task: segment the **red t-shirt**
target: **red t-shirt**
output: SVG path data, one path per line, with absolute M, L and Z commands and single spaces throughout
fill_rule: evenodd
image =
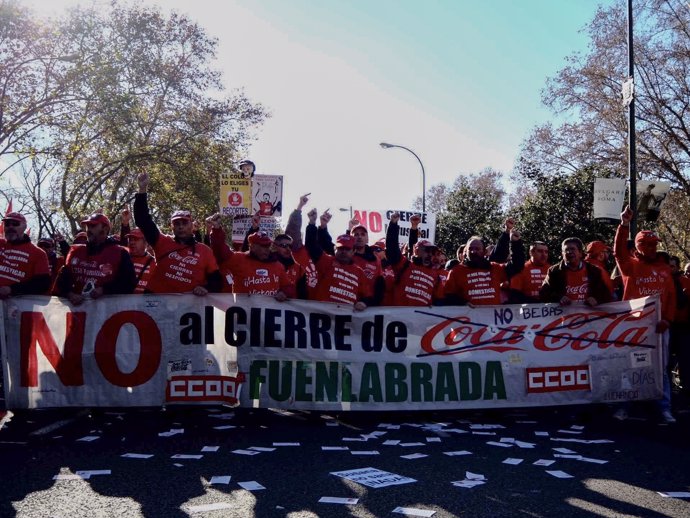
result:
M 193 252 L 192 246 L 178 243 L 170 236 L 161 234 L 156 244 L 153 248 L 156 260 L 156 267 L 148 284 L 149 291 L 156 293 L 188 293 L 198 286 L 205 286 L 207 282 L 207 276 L 219 268 L 210 248 L 202 243 L 195 243 Z
M 28 241 L 16 244 L 7 241 L 3 241 L 0 245 L 0 286 L 8 286 L 22 282 L 26 282 L 36 275 L 50 275 L 50 268 L 47 256 L 45 251 Z
M 144 293 L 148 286 L 150 280 L 153 275 L 156 265 L 155 259 L 149 253 L 141 256 L 131 256 L 137 280 L 137 285 L 134 291 L 135 294 L 139 294 Z
M 353 304 L 365 297 L 371 296 L 371 285 L 368 281 L 362 269 L 353 263 L 345 264 L 336 261 L 334 257 L 323 253 L 316 264 L 319 282 L 313 292 L 313 300 Z
M 71 271 L 73 283 L 71 291 L 78 294 L 84 294 L 96 287 L 101 287 L 113 281 L 120 267 L 124 248 L 118 245 L 105 246 L 96 253 L 89 255 L 87 245 L 83 244 L 78 244 L 71 247 L 65 261 L 65 267 Z
M 535 266 L 531 260 L 526 262 L 523 270 L 510 279 L 510 287 L 515 290 L 520 292 L 529 297 L 539 299 L 539 292 L 548 271 L 550 265 L 546 264 L 542 266 Z
M 427 306 L 431 305 L 434 297 L 438 295 L 437 289 L 439 284 L 438 270 L 421 265 L 417 265 L 403 257 L 394 267 L 396 271 L 400 276 L 394 290 L 394 305 L 401 306 Z
M 579 270 L 574 271 L 569 268 L 565 267 L 566 283 L 566 295 L 571 301 L 581 302 L 586 300 L 589 286 L 588 280 L 587 271 L 583 264 Z
M 462 263 L 452 268 L 445 286 L 445 295 L 456 295 L 467 302 L 476 305 L 501 305 L 501 285 L 508 280 L 504 264 L 490 263 L 489 269 L 471 268 Z

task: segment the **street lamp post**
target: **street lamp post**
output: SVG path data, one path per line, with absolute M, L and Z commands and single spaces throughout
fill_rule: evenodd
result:
M 400 148 L 405 150 L 412 154 L 416 158 L 419 163 L 421 167 L 422 177 L 422 212 L 426 212 L 425 207 L 425 194 L 426 190 L 425 185 L 425 170 L 422 161 L 416 153 L 410 149 L 404 146 L 387 143 L 383 142 L 379 144 L 383 149 L 396 148 Z
M 348 212 L 349 210 L 350 218 L 351 220 L 353 217 L 353 208 L 351 204 L 349 207 L 350 208 L 339 208 L 339 211 L 344 212 Z

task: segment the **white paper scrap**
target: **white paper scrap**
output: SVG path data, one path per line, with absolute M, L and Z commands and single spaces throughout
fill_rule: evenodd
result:
M 557 431 L 558 433 L 573 434 L 582 434 L 582 431 L 574 430 L 567 430 L 561 429 Z
M 434 442 L 441 442 L 441 438 L 439 437 L 426 437 L 426 441 L 429 443 Z
M 326 424 L 326 426 L 330 426 L 335 427 L 339 426 L 339 423 L 335 421 L 327 421 Z
M 495 429 L 505 429 L 505 426 L 498 424 L 470 424 L 470 429 L 477 430 L 486 429 L 484 430 Z
M 663 497 L 678 498 L 690 498 L 690 492 L 656 492 Z
M 276 448 L 272 447 L 263 447 L 253 446 L 248 448 L 250 450 L 252 450 L 260 452 L 271 452 L 276 450 Z
M 556 470 L 550 471 L 551 470 L 546 470 L 547 473 L 557 478 L 573 478 L 573 476 L 567 473 L 560 470 Z
M 475 435 L 496 435 L 496 432 L 486 431 L 472 431 L 471 433 Z
M 516 458 L 507 458 L 501 463 L 512 465 L 517 465 L 523 462 L 524 459 Z
M 471 480 L 487 480 L 485 476 L 483 474 L 479 474 L 468 471 L 466 471 L 466 479 Z
M 427 443 L 417 442 L 411 442 L 407 443 L 399 443 L 399 446 L 404 447 L 410 447 L 423 446 Z
M 89 478 L 90 476 L 105 475 L 111 475 L 111 470 L 109 469 L 105 469 L 101 470 L 80 470 L 75 473 L 80 476 L 85 478 Z
M 246 455 L 250 456 L 259 454 L 261 452 L 253 450 L 238 449 L 236 450 L 232 450 L 232 454 L 233 453 L 240 455 Z
M 121 455 L 121 457 L 127 458 L 146 459 L 150 458 L 154 456 L 153 454 L 146 454 L 130 453 L 126 453 Z
M 472 452 L 466 450 L 463 450 L 459 451 L 453 451 L 443 452 L 445 455 L 450 456 L 472 455 Z
M 99 436 L 85 436 L 76 440 L 78 441 L 76 442 L 91 442 L 96 440 L 100 438 Z
M 230 480 L 231 480 L 231 476 L 227 475 L 228 476 L 213 476 L 209 482 L 209 484 L 229 484 Z
M 570 459 L 581 460 L 582 456 L 578 454 L 554 454 L 554 457 L 561 458 L 566 458 Z
M 527 442 L 519 441 L 516 440 L 514 444 L 520 448 L 526 449 L 530 449 L 535 448 L 535 445 L 536 444 Z
M 398 445 L 400 442 L 400 440 L 387 440 L 382 443 L 384 445 L 391 446 Z
M 371 467 L 335 472 L 331 472 L 331 474 L 370 487 L 375 488 L 416 482 L 416 480 L 411 478 L 384 471 Z
M 277 447 L 282 446 L 300 446 L 300 442 L 273 442 L 273 444 L 272 445 Z
M 201 451 L 204 452 L 216 452 L 219 450 L 219 446 L 204 446 Z
M 493 441 L 487 441 L 486 444 L 489 445 L 503 447 L 507 448 L 513 446 L 513 444 L 509 443 L 505 443 Z
M 357 505 L 359 498 L 329 497 L 324 496 L 320 498 L 318 502 L 321 503 L 344 504 L 342 505 Z
M 366 438 L 360 437 L 344 437 L 340 440 L 347 442 L 366 442 L 367 440 Z
M 534 432 L 535 436 L 549 436 L 549 433 L 545 431 L 536 431 Z
M 419 453 L 415 453 L 413 454 L 405 455 L 401 456 L 401 458 L 410 460 L 417 459 L 427 457 L 429 456 L 427 454 Z
M 238 485 L 244 489 L 250 491 L 267 489 L 256 481 L 246 481 L 244 482 L 239 482 Z
M 379 452 L 375 450 L 352 450 L 349 452 L 353 455 L 379 455 Z
M 172 456 L 169 458 L 176 459 L 193 459 L 197 460 L 203 458 L 203 455 L 183 454 L 176 454 Z
M 576 454 L 576 452 L 567 448 L 553 448 L 553 450 L 559 453 L 564 454 Z
M 226 503 L 222 502 L 207 504 L 195 506 L 186 507 L 187 511 L 191 513 L 199 513 L 232 508 L 235 504 Z
M 472 488 L 476 486 L 485 484 L 487 482 L 480 480 L 464 480 L 460 481 L 452 482 L 452 485 L 459 487 L 468 488 Z
M 533 463 L 533 465 L 542 466 L 549 466 L 556 462 L 554 461 L 556 460 L 544 459 L 539 459 Z
M 349 447 L 345 446 L 323 446 L 320 448 L 324 451 L 345 451 L 349 450 Z
M 218 426 L 212 427 L 216 430 L 222 430 L 233 429 L 237 427 L 233 425 L 221 425 L 223 426 Z
M 184 433 L 184 429 L 170 429 L 169 431 L 165 432 L 160 432 L 157 436 L 164 437 L 170 437 L 178 434 L 182 434 Z
M 516 440 L 514 438 L 510 437 L 504 437 L 499 439 L 499 442 L 506 443 L 515 443 Z
M 409 516 L 430 517 L 434 515 L 436 511 L 415 508 L 397 507 L 391 512 L 404 515 Z
M 579 460 L 585 462 L 593 463 L 598 464 L 605 464 L 609 462 L 609 461 L 601 459 L 591 458 L 580 456 Z

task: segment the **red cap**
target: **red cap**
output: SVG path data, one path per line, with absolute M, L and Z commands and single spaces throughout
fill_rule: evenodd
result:
M 73 243 L 76 244 L 82 244 L 87 242 L 88 238 L 86 232 L 81 231 L 83 232 L 80 232 L 75 235 Z
M 420 240 L 415 243 L 413 251 L 414 255 L 417 255 L 418 250 L 421 248 L 438 248 L 438 247 L 428 240 Z
M 598 254 L 610 250 L 610 247 L 602 241 L 592 241 L 587 245 L 586 250 L 586 254 Z
M 140 229 L 136 228 L 132 230 L 126 235 L 127 238 L 144 239 L 145 239 L 143 233 Z
M 364 230 L 368 235 L 368 230 L 364 225 L 360 224 L 358 224 L 351 229 L 350 233 L 352 234 L 357 230 Z
M 656 233 L 652 231 L 648 230 L 644 230 L 637 233 L 635 240 L 635 244 L 646 243 L 657 243 L 661 240 Z
M 336 247 L 354 248 L 355 243 L 355 239 L 352 235 L 344 234 L 337 237 L 336 242 Z
M 271 245 L 273 241 L 267 233 L 263 231 L 253 233 L 247 237 L 250 244 L 254 244 L 267 246 Z
M 81 221 L 81 225 L 91 225 L 100 223 L 109 228 L 111 227 L 110 221 L 104 214 L 100 213 L 93 213 L 85 219 Z
M 21 213 L 15 212 L 11 212 L 7 214 L 3 217 L 3 221 L 8 220 L 18 221 L 18 222 L 22 223 L 26 223 L 26 218 Z
M 377 247 L 385 251 L 386 249 L 386 242 L 385 238 L 379 240 L 371 247 Z
M 173 212 L 171 216 L 171 221 L 173 221 L 177 219 L 185 219 L 190 220 L 192 219 L 191 214 L 191 212 L 187 210 L 178 210 L 174 212 Z

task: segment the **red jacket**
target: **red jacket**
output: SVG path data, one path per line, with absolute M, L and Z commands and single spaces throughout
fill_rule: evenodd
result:
M 614 255 L 623 279 L 624 289 L 623 300 L 628 300 L 660 294 L 662 318 L 670 322 L 674 321 L 675 311 L 675 287 L 669 266 L 658 256 L 654 261 L 646 261 L 639 253 L 630 254 L 626 245 L 629 232 L 629 226 L 619 225 L 616 233 L 614 245 Z

